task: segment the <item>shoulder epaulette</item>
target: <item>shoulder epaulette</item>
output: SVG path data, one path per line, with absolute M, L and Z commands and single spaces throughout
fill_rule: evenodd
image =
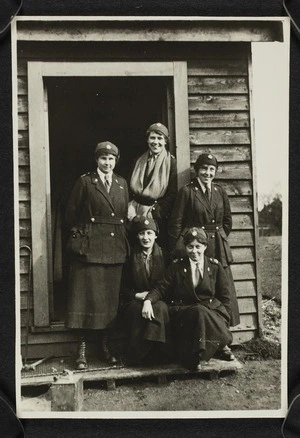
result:
M 88 173 L 83 174 L 80 176 L 81 178 L 87 176 L 91 174 L 91 172 L 86 172 Z
M 213 263 L 218 265 L 219 263 L 219 261 L 218 260 L 214 258 L 210 258 L 210 261 Z

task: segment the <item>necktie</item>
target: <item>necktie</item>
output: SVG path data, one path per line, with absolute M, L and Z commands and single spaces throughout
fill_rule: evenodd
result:
M 206 187 L 205 194 L 209 203 L 210 203 L 211 199 L 211 191 L 208 185 Z
M 194 287 L 197 287 L 199 283 L 201 278 L 202 278 L 200 269 L 200 265 L 197 263 L 195 267 L 195 272 Z
M 106 174 L 105 179 L 105 187 L 107 192 L 109 193 L 110 191 L 111 183 L 109 178 Z

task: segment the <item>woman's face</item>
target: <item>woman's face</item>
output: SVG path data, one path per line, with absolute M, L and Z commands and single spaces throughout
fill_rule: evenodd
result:
M 111 172 L 115 167 L 116 163 L 116 159 L 115 155 L 111 154 L 102 154 L 96 160 L 99 170 L 105 174 Z
M 199 262 L 202 257 L 207 246 L 206 245 L 201 243 L 196 239 L 194 239 L 194 240 L 186 245 L 186 250 L 187 254 L 191 260 L 197 263 L 198 262 Z
M 159 155 L 163 149 L 164 148 L 165 148 L 167 142 L 165 136 L 154 131 L 151 131 L 148 136 L 147 143 L 150 150 L 154 155 Z
M 142 248 L 147 249 L 148 249 L 152 248 L 155 242 L 156 238 L 157 237 L 155 232 L 154 231 L 150 229 L 146 229 L 139 232 L 138 233 L 138 237 L 137 235 L 140 244 Z
M 202 183 L 206 185 L 211 183 L 215 176 L 216 172 L 216 167 L 212 165 L 203 164 L 199 169 L 198 172 L 198 177 L 201 181 Z

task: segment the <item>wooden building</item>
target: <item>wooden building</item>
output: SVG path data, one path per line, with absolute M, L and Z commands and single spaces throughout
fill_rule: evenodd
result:
M 232 19 L 158 18 L 95 17 L 90 19 L 49 17 L 20 17 L 15 23 L 16 40 L 13 46 L 13 64 L 17 59 L 17 84 L 15 94 L 18 116 L 15 126 L 15 145 L 18 150 L 18 196 L 19 218 L 21 332 L 22 352 L 30 357 L 39 357 L 47 355 L 65 356 L 75 354 L 76 340 L 73 334 L 64 327 L 64 313 L 67 290 L 64 256 L 64 237 L 62 221 L 63 206 L 74 181 L 81 174 L 94 168 L 93 151 L 97 141 L 109 139 L 119 146 L 122 158 L 117 172 L 127 178 L 134 159 L 146 149 L 145 131 L 150 123 L 161 121 L 169 126 L 171 134 L 170 149 L 177 158 L 179 187 L 190 180 L 192 164 L 201 152 L 208 151 L 216 155 L 220 163 L 217 179 L 226 189 L 229 196 L 233 215 L 233 230 L 229 238 L 235 260 L 232 269 L 239 301 L 241 324 L 233 329 L 234 343 L 241 343 L 259 335 L 261 327 L 260 293 L 257 260 L 258 221 L 257 217 L 254 133 L 254 116 L 252 112 L 252 75 L 251 42 L 283 42 L 283 22 L 279 19 L 236 20 Z M 32 265 L 32 283 L 29 277 Z M 28 340 L 28 351 L 24 346 Z

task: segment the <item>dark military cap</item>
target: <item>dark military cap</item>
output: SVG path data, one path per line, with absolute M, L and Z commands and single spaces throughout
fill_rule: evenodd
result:
M 212 165 L 216 167 L 216 168 L 218 167 L 218 163 L 216 158 L 211 154 L 207 153 L 204 153 L 200 155 L 197 160 L 194 164 L 194 168 L 197 173 L 199 169 L 199 168 L 204 165 Z
M 146 132 L 147 135 L 151 132 L 153 131 L 163 135 L 168 138 L 169 136 L 169 132 L 167 127 L 161 123 L 157 122 L 149 126 L 149 127 Z
M 97 145 L 94 152 L 96 160 L 101 154 L 108 153 L 115 155 L 118 159 L 119 155 L 119 151 L 116 145 L 115 145 L 109 141 L 105 141 L 97 144 Z
M 194 227 L 187 229 L 183 236 L 183 239 L 184 245 L 190 244 L 189 243 L 196 239 L 197 240 L 201 243 L 205 245 L 207 245 L 207 235 L 205 231 L 201 228 L 197 227 Z
M 153 230 L 157 235 L 158 233 L 158 227 L 156 221 L 152 218 L 150 218 L 142 216 L 136 216 L 133 221 L 134 229 L 134 231 L 136 234 L 144 230 Z

